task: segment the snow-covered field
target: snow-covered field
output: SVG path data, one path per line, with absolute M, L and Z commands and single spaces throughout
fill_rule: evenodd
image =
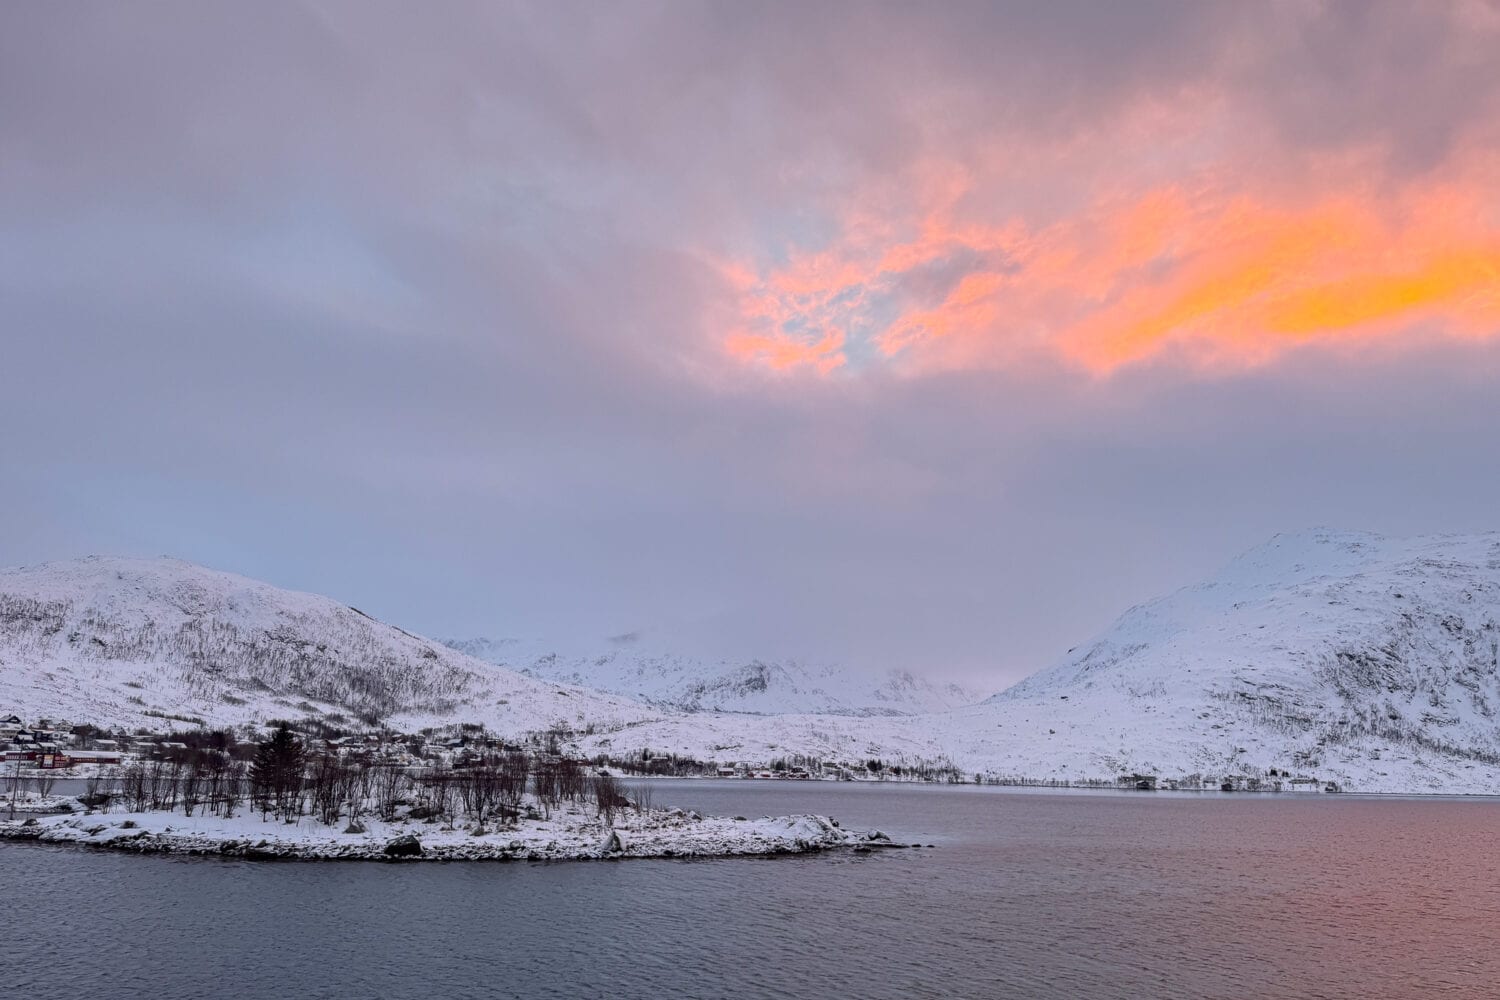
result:
M 159 811 L 35 816 L 0 822 L 0 839 L 31 840 L 151 853 L 201 854 L 268 859 L 331 860 L 388 860 L 396 856 L 430 860 L 575 860 L 609 858 L 730 856 L 791 854 L 845 847 L 890 846 L 883 834 L 845 832 L 827 817 L 812 815 L 759 818 L 705 818 L 678 809 L 620 813 L 610 825 L 582 806 L 553 809 L 551 816 L 477 832 L 472 828 L 446 828 L 441 822 L 405 820 L 386 822 L 362 818 L 363 832 L 350 833 L 307 816 L 291 823 L 246 811 L 234 817 Z M 388 848 L 414 837 L 421 853 L 393 854 Z

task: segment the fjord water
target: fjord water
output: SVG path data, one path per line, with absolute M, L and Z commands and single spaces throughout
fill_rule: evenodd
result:
M 1490 801 L 1267 795 L 1053 792 L 990 788 L 715 781 L 653 782 L 654 802 L 725 814 L 831 813 L 849 828 L 879 827 L 897 840 L 936 845 L 915 850 L 770 859 L 533 864 L 260 863 L 130 856 L 24 844 L 0 844 L 0 884 L 13 904 L 0 954 L 0 981 L 13 996 L 144 998 L 429 997 L 1143 997 L 1162 998 L 1500 996 L 1500 803 Z

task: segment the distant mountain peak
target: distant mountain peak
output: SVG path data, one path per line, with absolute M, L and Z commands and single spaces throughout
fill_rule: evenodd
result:
M 864 716 L 921 714 L 976 703 L 983 696 L 956 683 L 932 681 L 903 670 L 872 674 L 830 665 L 815 666 L 797 660 L 713 659 L 681 655 L 644 645 L 636 632 L 594 643 L 571 643 L 566 649 L 541 641 L 472 639 L 447 641 L 450 646 L 527 674 L 615 693 L 667 708 L 691 712 L 717 711 L 768 715 L 813 714 Z

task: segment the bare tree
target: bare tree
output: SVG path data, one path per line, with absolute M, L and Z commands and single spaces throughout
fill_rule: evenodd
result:
M 79 800 L 91 811 L 109 802 L 109 794 L 102 789 L 103 779 L 96 768 L 88 777 L 85 782 L 85 793 Z
M 653 806 L 653 789 L 651 785 L 642 783 L 631 787 L 627 793 L 630 802 L 638 813 L 647 813 L 651 811 Z
M 591 779 L 591 790 L 596 806 L 597 814 L 604 818 L 605 822 L 612 825 L 617 810 L 630 804 L 621 790 L 619 782 L 614 776 L 607 774 L 598 774 Z
M 149 760 L 144 766 L 145 804 L 144 809 L 162 809 L 166 800 L 169 777 L 167 765 L 161 758 Z
M 589 790 L 586 771 L 578 761 L 570 758 L 563 757 L 557 761 L 558 791 L 562 799 L 573 802 L 581 802 L 587 797 Z
M 221 794 L 222 814 L 226 819 L 233 818 L 236 809 L 247 792 L 249 781 L 246 764 L 242 761 L 229 761 L 226 767 L 222 779 Z
M 230 758 L 226 752 L 215 750 L 208 750 L 202 756 L 203 767 L 202 794 L 206 798 L 209 808 L 216 814 L 220 812 L 226 791 L 226 781 L 230 766 Z
M 159 802 L 154 803 L 153 808 L 165 809 L 169 811 L 175 809 L 179 791 L 186 768 L 185 758 L 181 754 L 173 753 L 163 766 L 164 774 L 162 796 Z
M 376 807 L 381 818 L 386 821 L 393 820 L 398 806 L 405 797 L 410 785 L 409 777 L 403 767 L 392 763 L 375 767 L 373 779 Z
M 459 779 L 459 792 L 465 811 L 477 826 L 482 826 L 484 821 L 495 809 L 500 797 L 502 767 L 495 755 L 489 754 L 472 762 Z
M 353 778 L 352 769 L 334 753 L 322 753 L 313 758 L 308 773 L 307 782 L 311 809 L 321 822 L 331 825 L 337 821 L 344 805 L 350 797 Z
M 39 796 L 46 796 L 50 794 L 56 779 L 56 774 L 54 770 L 49 768 L 38 768 L 33 779 L 33 785 Z
M 526 788 L 529 769 L 529 762 L 525 753 L 518 751 L 508 751 L 498 761 L 500 800 L 513 816 L 517 814 Z
M 188 760 L 182 767 L 178 785 L 185 815 L 191 817 L 200 802 L 200 796 L 206 785 L 206 771 L 203 751 L 193 751 Z
M 121 782 L 122 794 L 130 811 L 135 812 L 145 811 L 150 806 L 150 801 L 145 764 L 137 759 L 122 771 Z
M 450 830 L 453 826 L 454 772 L 446 764 L 439 762 L 432 769 L 426 780 L 426 785 L 432 807 L 446 822 Z
M 538 803 L 549 816 L 552 809 L 560 805 L 562 800 L 562 779 L 557 761 L 538 756 L 533 762 L 532 771 L 532 783 L 533 793 Z

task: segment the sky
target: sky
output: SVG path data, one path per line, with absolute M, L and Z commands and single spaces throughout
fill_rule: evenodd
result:
M 1500 499 L 1500 4 L 1493 2 L 1011 4 L 745 3 L 273 3 L 9 3 L 0 16 L 0 566 L 101 554 L 171 555 L 334 597 L 426 634 L 588 640 L 624 633 L 700 656 L 789 657 L 960 678 L 995 690 L 1049 664 L 1132 605 L 1200 578 L 1277 532 L 1324 525 L 1402 534 L 1494 530 Z

